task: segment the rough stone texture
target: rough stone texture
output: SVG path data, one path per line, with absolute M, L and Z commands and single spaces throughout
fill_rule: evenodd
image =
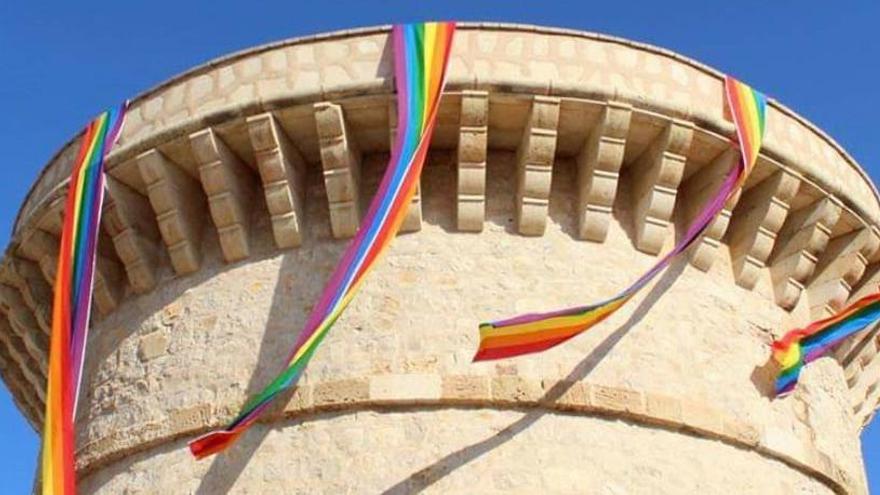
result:
M 544 354 L 491 363 L 471 363 L 481 320 L 592 302 L 618 292 L 658 259 L 637 248 L 647 205 L 661 185 L 667 201 L 649 216 L 663 217 L 650 252 L 667 250 L 693 212 L 673 197 L 702 191 L 716 174 L 700 175 L 732 150 L 718 73 L 665 51 L 599 36 L 499 26 L 464 27 L 458 36 L 429 161 L 421 179 L 422 224 L 419 233 L 399 235 L 319 350 L 296 391 L 288 393 L 230 453 L 196 463 L 185 450 L 185 441 L 227 420 L 276 373 L 347 243 L 334 235 L 325 166 L 337 134 L 324 132 L 318 110 L 331 108 L 345 131 L 345 153 L 357 152 L 357 181 L 351 181 L 350 212 L 365 211 L 387 162 L 392 83 L 386 32 L 378 30 L 273 45 L 211 63 L 135 99 L 122 141 L 108 161 L 109 173 L 154 217 L 160 237 L 150 286 L 106 279 L 104 289 L 118 295 L 115 308 L 92 325 L 78 428 L 78 460 L 84 493 L 374 493 L 449 492 L 644 493 L 860 493 L 866 491 L 858 435 L 861 419 L 880 396 L 866 391 L 880 370 L 860 360 L 863 379 L 852 379 L 830 358 L 807 368 L 802 387 L 788 398 L 769 400 L 768 343 L 785 329 L 808 322 L 811 307 L 827 302 L 823 293 L 806 291 L 777 303 L 772 246 L 753 241 L 766 238 L 786 247 L 797 229 L 748 224 L 748 255 L 755 259 L 747 287 L 737 286 L 730 248 L 740 237 L 716 227 L 695 268 L 683 257 L 618 313 L 591 331 Z M 767 145 L 736 209 L 729 205 L 731 227 L 759 195 L 761 208 L 785 192 L 785 208 L 797 212 L 819 201 L 834 201 L 841 214 L 822 231 L 839 241 L 873 230 L 880 209 L 872 187 L 858 168 L 831 140 L 776 103 L 769 110 Z M 39 397 L 27 383 L 46 359 L 38 302 L 26 287 L 12 283 L 0 299 L 0 371 L 30 421 L 39 416 Z M 54 159 L 25 201 L 9 253 L 22 257 L 51 284 L 64 179 L 75 141 Z M 257 153 L 279 144 L 256 145 L 247 117 L 269 113 L 276 138 L 284 135 L 301 155 L 302 170 L 279 186 L 297 188 L 296 241 L 281 244 L 266 190 L 279 179 L 265 176 Z M 256 194 L 237 196 L 237 242 L 231 246 L 212 206 L 200 165 L 239 161 Z M 676 147 L 673 182 L 656 180 L 637 188 L 641 156 L 657 155 L 655 171 L 666 170 L 658 146 L 670 122 L 686 121 L 689 145 Z M 523 176 L 516 152 L 529 128 L 553 128 L 554 151 L 542 154 L 540 181 Z M 860 293 L 865 266 L 875 255 L 859 250 L 828 266 L 823 280 Z M 540 198 L 528 237 L 519 235 L 520 199 Z M 593 160 L 606 174 L 599 200 L 584 191 Z M 552 102 L 553 125 L 534 125 L 530 115 L 534 101 Z M 603 207 L 596 235 L 584 235 L 584 212 L 595 201 Z M 207 132 L 226 160 L 204 154 L 188 136 Z M 627 112 L 626 124 L 602 130 L 611 103 Z M 462 226 L 462 194 L 480 201 Z M 780 174 L 796 178 L 796 187 L 772 188 Z M 99 261 L 99 270 L 118 262 L 112 246 Z M 811 244 L 810 257 L 830 257 L 819 242 Z M 473 175 L 462 180 L 462 162 L 472 163 Z M 852 383 L 862 390 L 858 404 L 852 404 Z
M 168 343 L 168 339 L 160 330 L 152 333 L 148 334 L 141 338 L 138 347 L 138 356 L 143 361 L 148 361 L 156 358 L 162 355 L 167 351 Z
M 511 411 L 448 409 L 444 410 L 383 413 L 369 411 L 342 415 L 321 415 L 302 421 L 287 421 L 268 427 L 258 424 L 231 454 L 202 462 L 192 460 L 180 439 L 146 454 L 137 454 L 112 464 L 82 482 L 84 493 L 127 493 L 137 486 L 154 493 L 295 493 L 436 493 L 673 494 L 692 493 L 735 494 L 798 493 L 808 495 L 833 493 L 826 486 L 757 453 L 669 431 L 630 425 L 625 422 L 554 414 L 526 413 Z
M 319 172 L 312 167 L 303 244 L 293 251 L 275 252 L 269 215 L 254 227 L 253 254 L 246 264 L 224 265 L 216 234 L 206 228 L 205 265 L 194 277 L 166 278 L 154 292 L 130 299 L 93 330 L 79 442 L 88 493 L 115 493 L 119 487 L 187 480 L 196 487 L 211 463 L 240 463 L 238 470 L 215 469 L 204 483 L 231 483 L 237 492 L 261 492 L 268 485 L 313 492 L 318 471 L 328 491 L 356 478 L 341 460 L 307 463 L 293 452 L 312 452 L 328 441 L 354 457 L 379 454 L 370 438 L 384 438 L 381 455 L 405 457 L 412 445 L 400 438 L 406 428 L 381 413 L 355 412 L 391 403 L 402 409 L 391 416 L 413 422 L 418 430 L 444 428 L 447 415 L 459 415 L 457 428 L 482 430 L 490 417 L 512 417 L 491 408 L 536 407 L 551 401 L 553 410 L 576 412 L 579 418 L 546 413 L 539 423 L 563 436 L 573 423 L 588 432 L 600 426 L 618 435 L 630 461 L 611 461 L 605 449 L 582 446 L 570 452 L 536 433 L 523 434 L 522 447 L 538 456 L 514 470 L 501 453 L 487 454 L 480 466 L 455 471 L 433 488 L 496 478 L 484 490 L 545 485 L 548 490 L 566 492 L 537 468 L 559 458 L 558 473 L 591 472 L 563 467 L 570 456 L 600 468 L 610 482 L 631 491 L 674 490 L 679 482 L 718 494 L 729 481 L 746 493 L 762 489 L 753 476 L 729 477 L 730 471 L 705 465 L 709 458 L 748 471 L 766 471 L 763 483 L 821 494 L 833 487 L 856 491 L 863 489 L 857 427 L 815 414 L 801 420 L 799 395 L 770 402 L 763 394 L 769 379 L 753 375 L 767 361 L 765 328 L 785 328 L 791 316 L 758 293 L 739 288 L 719 263 L 706 274 L 681 261 L 636 301 L 597 329 L 545 354 L 496 363 L 470 364 L 480 319 L 595 299 L 625 284 L 653 262 L 653 257 L 638 252 L 623 227 L 612 221 L 605 245 L 574 242 L 575 167 L 572 159 L 558 162 L 546 235 L 531 239 L 509 234 L 515 210 L 515 154 L 491 152 L 488 163 L 487 222 L 482 234 L 449 235 L 446 230 L 454 224 L 455 157 L 444 152 L 433 156 L 424 174 L 425 225 L 419 234 L 400 236 L 319 351 L 303 379 L 307 387 L 283 408 L 296 419 L 303 412 L 333 410 L 340 416 L 303 416 L 305 423 L 251 439 L 216 461 L 193 463 L 172 439 L 183 433 L 188 437 L 228 419 L 248 396 L 268 381 L 287 351 L 345 244 L 333 240 Z M 443 441 L 447 447 L 395 474 L 371 481 L 364 487 L 386 488 L 443 456 L 468 444 L 465 433 Z M 849 400 L 843 378 L 822 381 L 821 395 L 837 405 Z M 169 338 L 167 352 L 143 361 L 143 342 L 162 330 Z M 656 453 L 677 430 L 689 432 L 674 442 L 686 453 L 663 460 Z M 380 171 L 375 159 L 365 161 L 365 180 L 373 188 Z M 495 404 L 485 411 L 442 412 L 456 404 Z M 337 422 L 357 424 L 359 440 L 350 439 Z M 767 438 L 756 455 L 743 452 L 760 434 Z M 261 478 L 265 469 L 302 475 Z M 317 436 L 313 441 L 301 436 L 301 429 Z M 823 454 L 834 461 L 828 466 L 818 460 Z M 426 405 L 440 410 L 418 412 Z

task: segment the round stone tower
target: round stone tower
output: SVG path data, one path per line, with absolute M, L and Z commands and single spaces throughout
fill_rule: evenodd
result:
M 597 301 L 627 286 L 673 244 L 737 158 L 719 72 L 667 50 L 596 34 L 523 26 L 465 23 L 457 33 L 431 154 L 402 232 L 322 346 L 296 391 L 287 395 L 227 453 L 199 462 L 190 457 L 186 441 L 226 422 L 276 373 L 378 185 L 396 126 L 392 59 L 387 26 L 278 42 L 218 59 L 165 82 L 134 99 L 121 140 L 107 159 L 108 187 L 95 288 L 95 308 L 77 427 L 79 485 L 83 493 L 512 493 L 865 493 L 866 485 L 858 435 L 880 400 L 877 330 L 870 330 L 806 369 L 797 390 L 787 398 L 772 399 L 768 343 L 782 332 L 829 313 L 877 287 L 880 277 L 878 194 L 858 164 L 825 133 L 777 102 L 769 102 L 765 146 L 742 194 L 732 199 L 699 243 L 611 320 L 558 348 L 518 359 L 472 364 L 479 321 Z M 0 268 L 0 363 L 4 380 L 35 430 L 42 422 L 49 312 L 66 182 L 79 137 L 73 138 L 47 165 L 25 199 Z

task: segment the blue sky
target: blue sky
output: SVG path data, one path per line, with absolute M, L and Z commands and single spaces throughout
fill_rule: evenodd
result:
M 735 75 L 773 96 L 822 127 L 862 163 L 875 180 L 880 177 L 880 142 L 875 117 L 880 109 L 876 80 L 880 74 L 880 40 L 876 36 L 880 2 L 870 1 L 832 3 L 814 0 L 716 2 L 698 1 L 502 2 L 480 0 L 431 2 L 363 1 L 334 0 L 325 2 L 227 1 L 197 2 L 154 0 L 147 2 L 7 1 L 0 3 L 0 102 L 7 116 L 0 120 L 0 149 L 4 150 L 0 188 L 0 246 L 5 246 L 18 207 L 35 176 L 55 150 L 96 113 L 194 65 L 235 50 L 288 37 L 348 27 L 431 19 L 506 21 L 559 26 L 611 34 L 666 47 Z M 0 387 L 0 474 L 4 493 L 26 493 L 32 483 L 38 439 L 18 414 L 4 387 Z M 872 486 L 880 490 L 880 425 L 865 431 L 862 441 Z

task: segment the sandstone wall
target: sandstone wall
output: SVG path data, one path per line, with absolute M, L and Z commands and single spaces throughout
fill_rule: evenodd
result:
M 242 493 L 339 491 L 366 493 L 392 489 L 401 494 L 427 483 L 439 493 L 474 486 L 489 492 L 546 490 L 573 493 L 592 486 L 610 493 L 704 492 L 711 493 L 825 493 L 834 489 L 861 490 L 864 486 L 857 426 L 846 408 L 847 386 L 836 363 L 817 363 L 793 397 L 771 401 L 766 395 L 770 377 L 762 373 L 772 329 L 787 327 L 791 316 L 756 293 L 734 286 L 723 268 L 704 273 L 680 262 L 628 307 L 595 330 L 545 354 L 494 363 L 470 364 L 481 319 L 586 302 L 611 294 L 640 274 L 655 258 L 634 251 L 626 230 L 615 223 L 604 246 L 571 242 L 572 162 L 560 162 L 548 229 L 544 237 L 528 238 L 510 234 L 514 212 L 511 153 L 492 154 L 489 164 L 488 220 L 483 234 L 454 233 L 452 207 L 446 199 L 455 179 L 450 155 L 434 155 L 423 177 L 424 224 L 421 233 L 400 236 L 326 341 L 307 371 L 303 388 L 227 456 L 197 463 L 184 450 L 184 440 L 230 417 L 247 397 L 266 383 L 279 366 L 346 243 L 332 240 L 321 185 L 313 175 L 304 246 L 281 255 L 273 251 L 268 226 L 257 229 L 260 251 L 244 264 L 224 265 L 209 230 L 210 264 L 193 277 L 169 280 L 152 293 L 131 299 L 96 327 L 90 347 L 88 395 L 83 405 L 79 460 L 85 471 L 85 492 L 156 491 L 216 493 L 221 485 Z M 380 171 L 381 157 L 368 161 L 374 186 Z M 821 386 L 822 404 L 812 400 Z
M 123 137 L 108 159 L 109 182 L 95 292 L 95 314 L 78 425 L 78 465 L 84 493 L 376 493 L 495 491 L 573 493 L 863 493 L 866 489 L 858 435 L 880 402 L 880 338 L 872 328 L 807 369 L 795 394 L 773 401 L 767 345 L 784 331 L 839 309 L 880 284 L 880 210 L 875 189 L 858 165 L 828 136 L 774 100 L 769 107 L 765 148 L 751 177 L 697 244 L 624 309 L 591 332 L 545 354 L 472 365 L 479 321 L 597 301 L 628 285 L 670 247 L 738 156 L 723 105 L 722 74 L 671 52 L 606 36 L 523 26 L 463 25 L 455 43 L 430 159 L 404 229 L 318 352 L 297 391 L 285 397 L 230 454 L 196 463 L 185 450 L 186 441 L 229 420 L 277 371 L 378 185 L 396 125 L 387 29 L 349 31 L 268 45 L 213 61 L 158 86 L 133 100 Z M 71 140 L 46 167 L 24 203 L 0 268 L 0 371 L 21 410 L 37 429 L 41 421 L 51 292 L 67 175 L 78 138 Z

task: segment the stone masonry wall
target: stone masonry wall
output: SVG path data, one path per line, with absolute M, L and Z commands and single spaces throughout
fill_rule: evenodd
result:
M 486 230 L 481 234 L 452 233 L 453 207 L 447 200 L 455 178 L 451 155 L 433 154 L 423 179 L 424 224 L 421 233 L 400 235 L 313 360 L 300 391 L 227 455 L 201 462 L 190 459 L 183 440 L 225 421 L 276 372 L 346 242 L 332 241 L 320 179 L 311 173 L 304 246 L 280 254 L 271 247 L 271 232 L 265 222 L 255 230 L 255 251 L 247 261 L 224 266 L 211 231 L 204 233 L 210 253 L 202 270 L 193 276 L 166 280 L 156 291 L 128 300 L 92 331 L 79 441 L 85 493 L 218 493 L 218 485 L 239 493 L 376 492 L 396 487 L 398 494 L 426 484 L 439 493 L 475 486 L 487 492 L 507 490 L 571 493 L 598 486 L 607 493 L 681 493 L 681 489 L 711 493 L 820 493 L 864 490 L 858 431 L 845 407 L 846 385 L 839 366 L 832 362 L 815 364 L 793 396 L 772 402 L 766 395 L 770 377 L 762 373 L 772 329 L 785 328 L 791 316 L 758 294 L 732 285 L 722 263 L 707 274 L 678 262 L 652 287 L 603 325 L 555 350 L 513 360 L 471 365 L 479 320 L 577 304 L 607 296 L 630 282 L 655 260 L 633 249 L 626 228 L 614 221 L 605 245 L 571 241 L 572 163 L 558 163 L 547 233 L 532 239 L 512 234 L 514 158 L 511 153 L 493 153 L 489 159 Z M 383 156 L 373 156 L 364 167 L 367 188 L 376 188 Z
M 95 292 L 96 308 L 77 427 L 77 460 L 83 493 L 319 493 L 507 492 L 585 493 L 863 493 L 867 491 L 858 434 L 880 401 L 880 340 L 873 329 L 807 369 L 795 394 L 772 400 L 768 344 L 783 331 L 838 309 L 880 282 L 880 202 L 867 175 L 829 136 L 775 101 L 768 107 L 767 138 L 755 170 L 694 247 L 621 311 L 588 333 L 543 354 L 489 363 L 471 364 L 480 321 L 597 301 L 623 289 L 667 251 L 738 156 L 718 72 L 666 50 L 601 35 L 523 26 L 464 24 L 456 37 L 431 155 L 403 230 L 320 349 L 297 390 L 286 395 L 229 453 L 197 463 L 186 452 L 186 441 L 228 421 L 278 370 L 377 187 L 396 125 L 387 28 L 349 31 L 272 44 L 217 59 L 134 98 L 122 138 L 108 158 L 108 191 Z M 0 373 L 29 422 L 39 426 L 43 409 L 50 298 L 67 175 L 78 138 L 73 138 L 49 163 L 26 198 L 0 267 Z

